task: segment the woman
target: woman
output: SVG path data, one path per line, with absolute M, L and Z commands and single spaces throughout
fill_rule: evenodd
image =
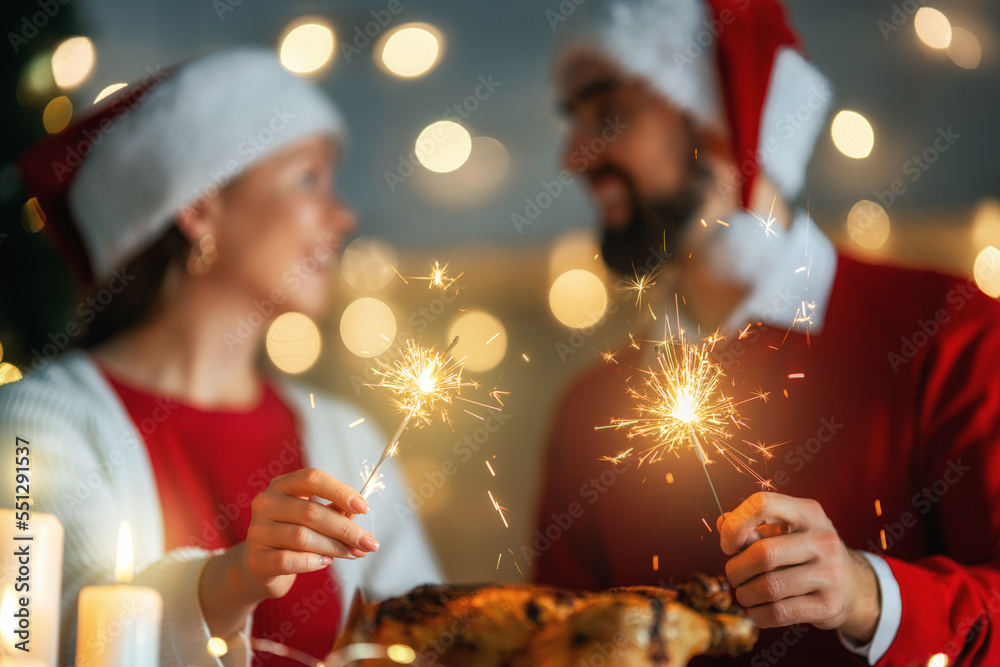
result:
M 363 462 L 376 460 L 385 441 L 360 418 L 352 407 L 315 395 L 296 383 L 267 377 L 256 364 L 267 327 L 246 324 L 293 310 L 317 317 L 326 303 L 332 260 L 355 227 L 354 215 L 330 188 L 342 141 L 340 117 L 322 93 L 282 68 L 273 53 L 251 49 L 222 50 L 126 88 L 87 118 L 34 150 L 22 163 L 22 171 L 62 243 L 90 279 L 90 295 L 77 310 L 88 326 L 82 350 L 70 351 L 22 381 L 0 389 L 0 438 L 9 443 L 18 435 L 32 442 L 33 510 L 56 513 L 66 530 L 61 643 L 62 663 L 73 663 L 78 592 L 82 586 L 112 582 L 118 522 L 128 519 L 134 534 L 136 583 L 157 588 L 165 599 L 160 665 L 246 664 L 250 633 L 323 657 L 334 641 L 352 594 L 359 586 L 376 596 L 395 594 L 440 576 L 422 531 L 407 515 L 401 484 L 390 466 L 384 491 L 366 501 L 353 489 Z M 211 636 L 226 637 L 231 651 L 219 661 L 206 653 Z M 380 537 L 347 518 L 346 513 L 368 514 Z M 13 498 L 10 474 L 2 482 L 4 498 Z

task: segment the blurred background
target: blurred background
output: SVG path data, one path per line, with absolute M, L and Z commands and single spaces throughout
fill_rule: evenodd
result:
M 14 380 L 36 360 L 50 358 L 72 344 L 79 306 L 70 275 L 44 241 L 45 216 L 23 190 L 13 161 L 20 152 L 47 133 L 56 133 L 115 87 L 226 44 L 251 43 L 276 48 L 286 67 L 316 81 L 340 104 L 352 132 L 337 184 L 360 215 L 360 236 L 346 249 L 329 315 L 318 322 L 293 313 L 282 317 L 269 330 L 266 364 L 359 404 L 388 434 L 399 420 L 384 395 L 367 386 L 377 363 L 393 363 L 398 345 L 409 337 L 442 348 L 457 334 L 468 377 L 481 385 L 464 395 L 502 409 L 459 405 L 451 422 L 405 432 L 398 458 L 415 490 L 410 504 L 422 514 L 449 578 L 456 581 L 521 580 L 530 573 L 521 546 L 531 543 L 540 461 L 550 407 L 574 374 L 625 344 L 644 316 L 631 293 L 618 290 L 598 257 L 595 216 L 578 182 L 559 179 L 562 130 L 550 84 L 550 61 L 560 42 L 603 15 L 602 0 L 508 0 L 502 3 L 413 0 L 251 2 L 242 0 L 35 0 L 4 3 L 7 66 L 0 75 L 4 127 L 0 168 L 0 381 Z M 1000 104 L 1000 6 L 989 0 L 844 0 L 834 3 L 786 0 L 811 58 L 833 82 L 835 100 L 827 131 L 820 136 L 801 203 L 846 253 L 977 277 L 980 289 L 996 297 L 1000 241 L 1000 144 L 996 127 Z M 247 321 L 234 323 L 234 334 L 267 314 L 248 313 Z

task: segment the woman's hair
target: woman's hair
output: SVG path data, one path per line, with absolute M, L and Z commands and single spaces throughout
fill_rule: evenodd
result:
M 89 323 L 80 343 L 83 348 L 91 348 L 107 341 L 149 320 L 162 306 L 165 279 L 172 266 L 178 266 L 183 270 L 192 245 L 175 224 L 171 224 L 167 230 L 152 244 L 122 267 L 121 274 L 127 277 L 121 291 L 113 296 L 107 305 L 102 304 L 100 310 L 93 308 L 94 319 Z M 88 296 L 93 296 L 107 288 L 99 284 L 90 288 Z

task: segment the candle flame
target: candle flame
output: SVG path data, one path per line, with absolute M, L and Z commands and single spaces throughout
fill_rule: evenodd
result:
M 133 546 L 132 533 L 128 521 L 123 520 L 119 526 L 115 572 L 115 578 L 116 582 L 124 584 L 130 583 L 133 579 L 134 567 Z

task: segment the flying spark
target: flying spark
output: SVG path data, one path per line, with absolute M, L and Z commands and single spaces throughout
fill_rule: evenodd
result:
M 662 268 L 655 268 L 651 271 L 641 274 L 633 267 L 633 276 L 624 278 L 622 282 L 622 286 L 617 288 L 620 291 L 634 291 L 636 294 L 636 307 L 641 307 L 641 300 L 644 293 L 656 284 L 654 279 L 662 272 Z
M 443 291 L 447 291 L 464 273 L 460 273 L 454 277 L 450 277 L 447 272 L 449 263 L 445 263 L 443 267 L 437 259 L 430 266 L 429 275 L 412 277 L 412 279 L 428 281 L 428 288 L 438 287 Z

